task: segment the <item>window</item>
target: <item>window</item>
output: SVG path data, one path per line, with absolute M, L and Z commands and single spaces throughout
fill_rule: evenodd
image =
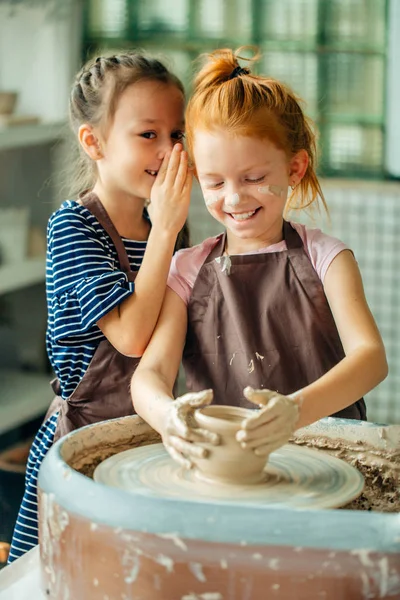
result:
M 316 121 L 320 135 L 320 174 L 331 176 L 383 177 L 387 174 L 385 169 L 386 91 L 389 15 L 388 0 L 91 0 L 87 3 L 85 33 L 85 54 L 93 54 L 107 48 L 136 47 L 148 50 L 170 60 L 169 64 L 188 86 L 193 72 L 192 62 L 200 53 L 220 47 L 237 47 L 243 44 L 254 44 L 261 49 L 263 57 L 257 70 L 287 82 L 305 101 L 305 111 Z

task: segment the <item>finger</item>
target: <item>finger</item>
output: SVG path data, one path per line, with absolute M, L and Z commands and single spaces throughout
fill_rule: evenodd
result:
M 257 456 L 267 456 L 280 448 L 288 442 L 288 439 L 284 440 L 281 440 L 274 443 L 261 446 L 254 450 L 254 454 Z
M 268 437 L 271 433 L 271 429 L 278 430 L 285 426 L 285 423 L 281 423 L 278 427 L 274 427 L 275 422 L 270 422 L 266 423 L 262 423 L 259 427 L 251 429 L 240 429 L 236 434 L 236 440 L 240 442 L 249 442 L 250 440 L 263 438 L 264 439 Z
M 180 416 L 179 412 L 171 416 L 170 422 L 167 428 L 167 433 L 171 435 L 176 435 L 184 439 L 188 439 L 190 432 L 190 428 L 185 419 Z
M 299 411 L 299 407 L 294 401 L 282 396 L 277 396 L 272 399 L 269 405 L 253 415 L 244 420 L 241 427 L 246 430 L 255 428 L 262 424 L 275 420 L 277 418 L 282 418 L 291 423 L 297 422 Z
M 290 438 L 291 434 L 291 429 L 286 427 L 278 430 L 270 434 L 269 432 L 264 435 L 250 439 L 245 439 L 247 440 L 241 442 L 241 447 L 244 449 L 254 449 L 258 447 L 262 446 L 266 444 L 274 444 L 278 442 L 283 439 L 286 440 Z
M 209 390 L 204 390 L 200 392 L 194 397 L 190 399 L 188 404 L 193 408 L 199 408 L 204 407 L 210 405 L 213 399 L 213 390 L 211 389 L 207 389 Z
M 187 199 L 189 203 L 190 201 L 190 193 L 192 188 L 193 180 L 193 173 L 189 170 L 187 173 L 185 182 L 182 189 L 182 192 L 185 196 L 186 194 L 188 195 Z
M 190 439 L 191 441 L 196 442 L 209 443 L 213 445 L 218 445 L 221 443 L 221 439 L 219 435 L 213 432 L 200 428 L 196 428 L 191 430 L 190 430 L 189 434 L 186 439 Z
M 169 445 L 173 446 L 177 451 L 186 456 L 197 458 L 206 458 L 209 453 L 207 449 L 192 443 L 181 438 L 176 436 L 170 436 L 168 441 Z
M 238 441 L 244 441 L 260 436 L 273 434 L 277 431 L 290 428 L 292 424 L 292 420 L 287 418 L 287 415 L 283 414 L 279 414 L 279 415 L 270 420 L 266 418 L 266 415 L 260 414 L 258 420 L 253 420 L 248 428 L 242 426 L 235 436 Z M 256 421 L 258 425 L 255 425 Z
M 167 151 L 169 152 L 166 152 L 156 178 L 156 182 L 160 184 L 164 182 L 168 168 L 169 163 L 171 155 L 171 151 Z
M 251 416 L 244 420 L 241 425 L 241 429 L 247 431 L 255 429 L 265 424 L 270 423 L 278 418 L 282 415 L 282 411 L 276 407 L 266 407 L 253 416 Z
M 189 470 L 193 467 L 193 463 L 182 455 L 173 447 L 169 445 L 165 445 L 165 447 L 172 459 L 186 469 Z
M 271 399 L 277 395 L 277 392 L 272 391 L 267 389 L 254 389 L 248 385 L 243 391 L 244 397 L 251 402 L 260 406 L 265 406 L 269 403 Z
M 174 184 L 177 174 L 180 163 L 181 156 L 182 150 L 182 144 L 178 143 L 174 145 L 174 146 L 170 155 L 170 158 L 165 177 L 165 181 L 166 185 L 172 187 Z
M 180 407 L 186 406 L 194 408 L 200 407 L 208 405 L 212 402 L 213 398 L 213 389 L 208 389 L 197 392 L 191 392 L 184 395 L 180 397 L 176 400 Z
M 182 150 L 175 179 L 175 185 L 178 189 L 178 190 L 182 191 L 187 178 L 188 170 L 188 159 L 186 151 Z

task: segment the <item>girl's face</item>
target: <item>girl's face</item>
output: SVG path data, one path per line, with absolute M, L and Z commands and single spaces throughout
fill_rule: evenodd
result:
M 285 207 L 289 185 L 293 185 L 299 181 L 293 173 L 293 165 L 289 162 L 285 153 L 268 140 L 244 136 L 235 136 L 221 130 L 211 131 L 195 131 L 193 151 L 197 174 L 207 207 L 211 215 L 227 228 L 228 244 L 231 250 L 255 250 L 282 240 L 283 211 Z
M 143 200 L 149 198 L 151 189 L 166 152 L 170 150 L 176 142 L 182 141 L 184 134 L 184 98 L 182 93 L 175 85 L 154 81 L 140 81 L 127 87 L 118 100 L 114 116 L 102 146 L 103 159 L 98 161 L 99 175 L 101 180 L 108 188 L 127 196 Z

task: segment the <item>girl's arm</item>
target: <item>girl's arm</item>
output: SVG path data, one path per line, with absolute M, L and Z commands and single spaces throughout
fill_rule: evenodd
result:
M 388 370 L 384 346 L 375 322 L 366 301 L 360 272 L 353 254 L 346 250 L 337 255 L 329 267 L 325 277 L 324 287 L 327 298 L 334 317 L 346 356 L 343 360 L 322 377 L 296 394 L 302 398 L 298 427 L 304 426 L 347 407 L 375 387 L 387 376 Z
M 131 393 L 135 411 L 159 433 L 163 433 L 167 412 L 171 405 L 173 398 L 172 390 L 177 377 L 184 346 L 187 328 L 187 307 L 180 297 L 168 287 L 158 323 L 150 342 L 133 376 L 131 384 Z
M 256 454 L 266 456 L 287 442 L 295 430 L 339 411 L 354 403 L 386 377 L 388 370 L 383 343 L 366 301 L 359 269 L 352 253 L 346 250 L 341 252 L 332 262 L 325 276 L 324 287 L 339 333 L 346 356 L 334 367 L 316 381 L 288 397 L 266 389 L 245 388 L 244 394 L 247 399 L 260 406 L 261 410 L 256 412 L 242 423 L 242 427 L 236 437 L 243 447 L 253 449 Z
M 212 390 L 188 393 L 174 401 L 172 394 L 172 389 L 177 376 L 184 346 L 187 326 L 187 307 L 180 297 L 168 288 L 158 324 L 150 342 L 132 378 L 131 387 L 132 399 L 136 412 L 160 434 L 166 449 L 176 461 L 186 468 L 191 468 L 195 459 L 200 457 L 205 458 L 209 451 L 199 443 L 204 442 L 215 445 L 219 443 L 219 436 L 197 427 L 193 423 L 193 415 L 196 409 L 211 403 L 213 397 Z
M 141 356 L 146 348 L 158 319 L 165 294 L 167 278 L 178 233 L 182 229 L 189 209 L 192 175 L 188 169 L 186 152 L 181 151 L 182 146 L 177 144 L 172 151 L 171 156 L 165 158 L 151 192 L 153 209 L 152 214 L 152 226 L 143 260 L 135 281 L 135 288 L 133 294 L 99 320 L 97 324 L 112 345 L 121 353 L 128 356 Z

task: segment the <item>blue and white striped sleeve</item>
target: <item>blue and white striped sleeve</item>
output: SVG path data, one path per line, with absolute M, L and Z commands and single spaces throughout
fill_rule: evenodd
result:
M 68 338 L 78 338 L 89 330 L 101 318 L 134 292 L 134 282 L 129 282 L 125 273 L 119 269 L 118 264 L 110 254 L 109 249 L 103 238 L 81 213 L 71 210 L 63 210 L 56 213 L 50 219 L 48 229 L 47 292 L 54 321 L 53 340 L 59 344 L 68 343 Z

